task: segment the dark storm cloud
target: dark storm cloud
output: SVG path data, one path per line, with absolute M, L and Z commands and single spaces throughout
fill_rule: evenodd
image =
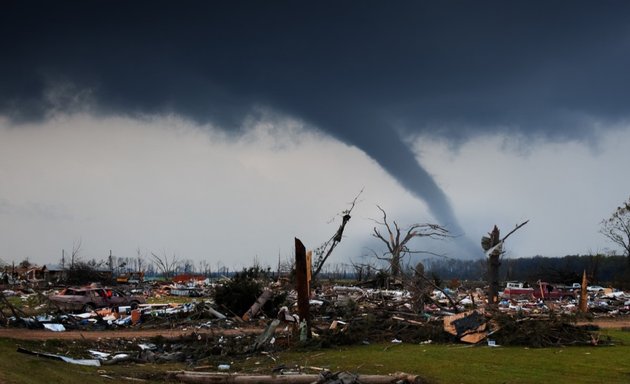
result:
M 299 118 L 366 152 L 407 188 L 426 201 L 438 220 L 460 232 L 446 197 L 398 136 L 399 128 L 414 133 L 430 133 L 459 141 L 479 133 L 503 130 L 540 135 L 557 140 L 572 138 L 591 139 L 592 121 L 615 122 L 628 118 L 627 102 L 630 98 L 630 44 L 629 3 L 620 2 L 541 1 L 537 2 L 325 2 L 235 1 L 223 2 L 125 2 L 107 1 L 34 3 L 19 1 L 4 3 L 0 17 L 2 60 L 0 64 L 0 111 L 16 121 L 43 118 L 53 102 L 48 95 L 51 86 L 70 83 L 73 89 L 89 89 L 98 113 L 135 114 L 175 112 L 200 122 L 213 122 L 229 129 L 239 128 L 241 120 L 257 106 L 270 108 Z

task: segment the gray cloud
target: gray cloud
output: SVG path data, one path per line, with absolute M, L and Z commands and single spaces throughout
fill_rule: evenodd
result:
M 626 100 L 630 100 L 630 24 L 626 23 L 630 4 L 619 2 L 440 2 L 436 5 L 422 2 L 315 2 L 311 3 L 238 1 L 226 3 L 116 2 L 8 2 L 0 14 L 0 44 L 4 58 L 0 64 L 0 112 L 17 122 L 44 118 L 50 110 L 76 109 L 76 98 L 67 94 L 68 88 L 89 94 L 95 113 L 129 115 L 174 112 L 200 122 L 211 122 L 238 133 L 245 117 L 261 106 L 301 119 L 366 152 L 410 191 L 427 202 L 435 218 L 458 233 L 462 233 L 445 195 L 398 135 L 401 128 L 407 133 L 437 135 L 459 143 L 480 133 L 511 132 L 557 140 L 594 138 L 593 122 L 616 122 L 629 118 Z M 51 86 L 68 84 L 62 98 L 50 98 Z
M 48 220 L 72 220 L 73 216 L 70 214 L 62 207 L 54 205 L 33 202 L 19 203 L 15 203 L 0 197 L 0 216 L 19 216 L 29 218 L 40 218 Z

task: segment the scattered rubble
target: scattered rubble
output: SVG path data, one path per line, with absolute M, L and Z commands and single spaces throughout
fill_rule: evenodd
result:
M 182 329 L 184 336 L 168 339 L 159 337 L 129 340 L 108 339 L 107 331 L 99 341 L 89 343 L 72 357 L 58 351 L 32 351 L 20 348 L 21 352 L 68 362 L 105 365 L 135 363 L 187 362 L 191 366 L 202 366 L 220 357 L 253 354 L 269 354 L 295 346 L 303 347 L 377 343 L 382 342 L 424 344 L 440 342 L 457 342 L 494 347 L 506 345 L 521 345 L 535 347 L 607 344 L 592 328 L 575 325 L 578 312 L 577 298 L 572 294 L 555 300 L 532 297 L 503 297 L 495 308 L 488 308 L 484 290 L 477 288 L 438 289 L 427 283 L 420 301 L 416 290 L 390 290 L 336 285 L 316 286 L 309 302 L 311 338 L 306 341 L 306 322 L 297 313 L 297 291 L 277 283 L 268 286 L 259 297 L 251 298 L 250 307 L 242 316 L 217 306 L 210 295 L 214 286 L 207 282 L 195 288 L 203 294 L 181 303 L 168 303 L 170 295 L 182 288 L 163 284 L 139 285 L 133 288 L 146 297 L 145 303 L 136 306 L 120 305 L 76 313 L 65 311 L 48 298 L 54 291 L 6 290 L 0 294 L 0 318 L 2 326 L 44 329 L 54 332 L 125 329 Z M 590 317 L 619 317 L 630 313 L 630 294 L 609 290 L 589 293 L 588 306 Z M 213 376 L 209 373 L 176 372 L 171 375 L 181 381 L 202 382 L 280 382 L 285 379 L 233 375 Z M 308 382 L 333 383 L 353 383 L 356 379 L 328 372 L 308 378 Z M 285 305 L 276 313 L 270 316 L 260 308 L 279 293 L 283 294 Z M 226 335 L 224 329 L 237 329 L 245 325 L 259 330 L 250 334 Z M 393 382 L 397 378 L 385 377 L 372 382 Z M 26 304 L 20 307 L 10 303 L 17 300 Z M 367 376 L 360 376 L 359 380 L 367 384 Z M 229 370 L 231 364 L 219 364 Z M 213 363 L 213 370 L 221 369 Z
M 43 352 L 32 351 L 24 349 L 25 348 L 18 347 L 17 352 L 23 353 L 41 357 L 58 360 L 73 364 L 89 366 L 96 366 L 96 367 L 100 366 L 100 361 L 96 359 L 76 359 L 61 355 L 57 355 Z

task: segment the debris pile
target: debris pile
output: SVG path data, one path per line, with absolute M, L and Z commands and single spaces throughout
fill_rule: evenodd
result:
M 487 300 L 481 288 L 443 288 L 426 283 L 427 288 L 420 291 L 399 289 L 393 290 L 334 285 L 316 287 L 310 297 L 308 321 L 297 315 L 297 292 L 275 282 L 266 286 L 258 296 L 250 297 L 248 305 L 240 305 L 241 313 L 235 313 L 227 308 L 217 306 L 211 297 L 191 298 L 182 303 L 154 303 L 168 291 L 163 285 L 146 288 L 141 285 L 134 288 L 152 298 L 152 304 L 110 306 L 79 313 L 66 312 L 49 300 L 51 292 L 42 293 L 13 291 L 0 294 L 0 312 L 3 325 L 61 332 L 74 330 L 153 329 L 184 329 L 190 339 L 180 344 L 151 342 L 136 348 L 124 358 L 116 354 L 117 349 L 93 349 L 110 355 L 97 357 L 105 364 L 125 361 L 146 362 L 179 361 L 199 361 L 207 357 L 235 353 L 272 352 L 296 345 L 328 346 L 384 342 L 405 343 L 458 342 L 478 344 L 492 341 L 496 345 L 525 345 L 535 347 L 566 345 L 595 345 L 606 343 L 589 329 L 576 326 L 577 302 L 575 297 L 543 300 L 535 298 L 503 298 L 495 308 L 487 308 Z M 591 292 L 588 303 L 591 317 L 620 316 L 630 313 L 630 296 L 622 292 Z M 217 336 L 227 329 L 243 328 L 252 328 L 253 333 Z M 219 285 L 225 291 L 227 284 L 207 286 L 199 290 L 206 296 Z M 285 304 L 272 314 L 265 305 L 272 302 Z M 16 300 L 30 303 L 20 309 L 10 303 Z M 307 337 L 307 327 L 312 333 L 312 338 Z M 238 296 L 241 301 L 248 296 Z

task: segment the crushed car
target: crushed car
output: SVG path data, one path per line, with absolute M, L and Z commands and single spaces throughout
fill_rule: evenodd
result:
M 66 288 L 57 294 L 49 296 L 49 299 L 61 309 L 65 311 L 74 312 L 78 311 L 89 312 L 99 308 L 110 307 L 115 308 L 123 306 L 129 306 L 133 309 L 137 308 L 140 304 L 145 304 L 147 300 L 142 296 L 128 294 L 119 290 L 107 288 Z

